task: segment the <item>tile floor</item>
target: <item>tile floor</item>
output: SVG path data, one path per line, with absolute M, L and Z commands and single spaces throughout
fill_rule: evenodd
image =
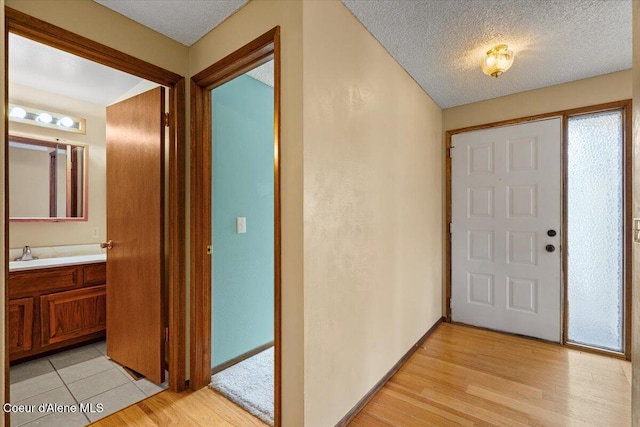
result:
M 15 405 L 35 405 L 33 412 L 11 413 L 11 423 L 13 427 L 23 426 L 27 427 L 42 426 L 53 427 L 62 426 L 67 427 L 84 426 L 163 390 L 167 385 L 159 386 L 144 379 L 136 381 L 120 366 L 106 358 L 106 343 L 103 341 L 55 354 L 11 367 L 10 376 L 11 403 Z M 75 408 L 86 407 L 91 403 L 95 412 L 40 412 L 38 407 L 43 403 L 54 403 L 62 405 L 70 405 Z M 102 404 L 103 411 L 99 412 L 97 404 Z

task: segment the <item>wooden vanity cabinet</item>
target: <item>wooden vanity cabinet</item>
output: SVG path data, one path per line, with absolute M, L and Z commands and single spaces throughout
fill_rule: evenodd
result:
M 14 361 L 102 337 L 106 335 L 106 262 L 101 263 L 67 266 L 11 272 L 9 274 L 9 332 L 10 360 Z

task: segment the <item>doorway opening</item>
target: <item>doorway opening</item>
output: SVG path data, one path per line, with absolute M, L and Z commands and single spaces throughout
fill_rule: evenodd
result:
M 7 211 L 11 260 L 23 258 L 9 264 L 6 294 L 9 321 L 4 327 L 10 342 L 6 352 L 8 379 L 5 385 L 6 397 L 12 401 L 42 399 L 51 392 L 50 402 L 74 405 L 81 411 L 68 420 L 67 425 L 83 425 L 132 403 L 122 401 L 121 396 L 137 395 L 142 399 L 169 386 L 173 390 L 184 390 L 184 279 L 184 259 L 183 255 L 184 219 L 180 212 L 184 202 L 180 185 L 184 180 L 184 130 L 183 125 L 184 79 L 180 76 L 9 8 L 5 8 L 6 27 L 5 34 L 9 44 L 7 68 L 10 111 L 17 112 L 7 122 L 6 167 L 10 174 L 20 169 L 15 161 L 45 147 L 52 162 L 61 159 L 68 167 L 49 167 L 48 182 L 59 186 L 48 190 L 48 212 L 25 214 L 13 210 L 21 196 L 28 203 L 31 192 L 10 186 L 25 181 L 11 178 L 5 189 L 11 196 Z M 154 285 L 158 302 L 151 304 L 159 315 L 154 319 L 153 334 L 158 337 L 157 377 L 144 373 L 152 382 L 140 378 L 141 369 L 119 350 L 137 345 L 111 327 L 106 331 L 106 325 L 115 326 L 125 316 L 130 330 L 142 330 L 140 322 L 113 309 L 115 285 L 126 280 L 113 280 L 115 258 L 99 245 L 123 249 L 127 246 L 124 239 L 112 236 L 115 228 L 108 223 L 105 206 L 114 206 L 103 194 L 111 181 L 107 175 L 108 140 L 120 125 L 108 119 L 107 108 L 137 99 L 152 88 L 158 88 L 152 118 L 158 138 L 153 144 L 162 169 L 155 178 L 159 216 L 155 229 L 158 272 Z M 17 106 L 36 111 L 44 109 L 82 118 L 83 132 L 67 133 L 61 116 L 49 121 L 39 115 L 32 125 L 23 120 Z M 57 420 L 47 411 L 33 414 L 33 419 L 14 420 L 13 425 Z M 134 255 L 139 269 L 144 270 L 149 263 Z M 40 259 L 33 262 L 22 256 L 23 252 Z M 161 348 L 170 336 L 172 340 L 164 352 Z M 50 202 L 56 199 L 66 199 L 66 204 Z M 57 66 L 66 69 L 66 73 L 53 71 Z M 34 245 L 31 239 L 40 239 L 41 243 Z M 120 187 L 123 194 L 130 190 Z M 129 192 L 130 199 L 138 198 Z
M 621 101 L 447 132 L 447 218 L 448 222 L 446 303 L 448 320 L 545 339 L 589 351 L 625 358 L 630 358 L 631 189 L 630 172 L 630 101 Z
M 274 169 L 273 152 L 274 118 L 273 59 L 211 90 L 212 110 L 212 301 L 212 376 L 210 387 L 225 396 L 268 424 L 273 425 L 274 361 L 274 202 Z
M 191 385 L 195 389 L 210 385 L 234 401 L 253 400 L 246 390 L 223 392 L 219 377 L 237 376 L 234 371 L 256 363 L 263 366 L 247 376 L 249 383 L 255 374 L 267 376 L 262 401 L 272 401 L 263 406 L 269 413 L 262 420 L 280 426 L 280 197 L 279 174 L 280 167 L 279 122 L 280 88 L 279 27 L 277 27 L 192 77 L 192 102 L 191 251 L 192 267 L 191 294 Z

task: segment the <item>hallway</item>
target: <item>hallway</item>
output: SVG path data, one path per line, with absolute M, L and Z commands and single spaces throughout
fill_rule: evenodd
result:
M 471 426 L 475 425 L 516 426 L 563 426 L 576 424 L 598 426 L 626 426 L 630 424 L 631 388 L 631 363 L 626 361 L 565 348 L 554 344 L 455 324 L 442 323 L 400 370 L 369 403 L 350 425 L 355 426 Z M 264 425 L 216 393 L 206 388 L 192 393 L 176 393 L 165 391 L 101 420 L 95 426 L 114 426 L 126 423 L 149 426 L 165 426 L 188 422 L 193 426 Z

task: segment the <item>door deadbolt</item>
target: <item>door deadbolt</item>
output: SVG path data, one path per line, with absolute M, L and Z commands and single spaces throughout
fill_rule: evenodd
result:
M 556 230 L 551 229 L 547 231 L 547 235 L 550 237 L 553 237 L 557 235 L 557 234 Z

